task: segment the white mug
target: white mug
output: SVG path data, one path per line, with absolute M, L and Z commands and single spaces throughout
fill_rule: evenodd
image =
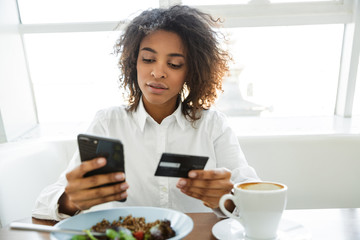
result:
M 225 215 L 231 218 L 238 220 L 244 228 L 245 239 L 269 240 L 277 238 L 277 232 L 283 211 L 286 207 L 287 195 L 287 186 L 281 183 L 269 182 L 248 182 L 246 183 L 239 183 L 234 185 L 234 195 L 230 194 L 226 194 L 221 197 L 219 204 L 220 208 Z M 237 216 L 227 210 L 224 206 L 226 200 L 232 200 L 239 211 L 239 216 Z

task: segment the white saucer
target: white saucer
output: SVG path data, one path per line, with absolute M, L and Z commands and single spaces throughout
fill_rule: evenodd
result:
M 213 235 L 218 239 L 223 240 L 245 240 L 244 233 L 244 229 L 242 225 L 236 220 L 230 218 L 221 221 L 217 223 L 213 226 L 212 231 Z M 287 219 L 282 219 L 280 223 L 277 240 L 311 240 L 311 235 L 307 229 L 303 225 Z

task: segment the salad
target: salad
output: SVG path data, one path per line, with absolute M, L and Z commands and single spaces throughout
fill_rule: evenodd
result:
M 111 223 L 105 219 L 93 226 L 89 229 L 84 231 L 87 235 L 77 235 L 73 236 L 72 240 L 162 240 L 170 238 L 175 236 L 175 231 L 171 227 L 171 222 L 168 220 L 157 220 L 153 222 L 146 223 L 145 218 L 143 217 L 134 217 L 131 215 L 124 217 L 119 217 L 119 219 L 115 220 Z M 107 236 L 100 237 L 96 237 L 91 234 L 91 232 L 98 232 L 105 233 Z

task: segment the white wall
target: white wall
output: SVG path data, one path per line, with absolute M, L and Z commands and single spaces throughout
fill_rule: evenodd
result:
M 21 37 L 18 30 L 19 20 L 16 0 L 0 0 L 0 109 L 2 120 L 0 118 L 0 142 L 4 142 L 6 139 L 11 140 L 19 136 L 33 127 L 37 124 L 37 119 L 32 96 L 32 92 L 29 79 L 29 75 L 27 70 L 24 51 Z

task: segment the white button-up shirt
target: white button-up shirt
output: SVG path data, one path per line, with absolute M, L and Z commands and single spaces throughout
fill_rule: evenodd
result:
M 122 206 L 149 206 L 169 208 L 185 212 L 207 212 L 212 210 L 203 205 L 202 201 L 183 194 L 176 186 L 178 178 L 154 176 L 157 167 L 161 156 L 163 152 L 204 156 L 210 157 L 204 169 L 211 169 L 224 167 L 232 171 L 231 181 L 238 182 L 257 180 L 258 178 L 254 170 L 247 163 L 241 150 L 236 136 L 229 126 L 224 115 L 214 110 L 203 110 L 201 119 L 197 120 L 194 126 L 182 114 L 180 105 L 174 113 L 166 118 L 159 124 L 147 113 L 141 101 L 135 112 L 127 111 L 125 107 L 115 107 L 99 111 L 87 132 L 90 134 L 120 139 L 124 146 L 126 180 L 129 185 L 127 202 L 110 202 L 92 207 L 89 211 Z M 79 154 L 76 153 L 65 172 L 60 177 L 57 182 L 44 189 L 37 200 L 32 216 L 39 218 L 60 220 L 69 216 L 58 212 L 58 200 L 64 191 L 67 181 L 64 174 L 80 164 Z

